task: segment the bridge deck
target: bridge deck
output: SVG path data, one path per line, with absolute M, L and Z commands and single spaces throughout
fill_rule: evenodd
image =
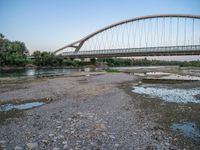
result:
M 150 56 L 159 56 L 184 55 L 200 55 L 200 45 L 188 45 L 186 46 L 177 46 L 159 47 L 154 47 L 140 48 L 136 48 L 118 49 L 100 50 L 86 51 L 72 52 L 66 52 L 62 53 L 62 55 L 67 57 L 74 58 L 88 58 L 111 57 L 125 57 Z

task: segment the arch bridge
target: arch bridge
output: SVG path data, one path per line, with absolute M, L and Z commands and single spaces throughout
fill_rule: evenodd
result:
M 163 14 L 161 15 L 154 15 L 138 17 L 118 22 L 105 27 L 94 32 L 77 41 L 67 45 L 59 49 L 54 52 L 56 54 L 60 54 L 67 57 L 74 58 L 88 58 L 109 57 L 152 56 L 180 55 L 200 55 L 200 15 L 174 14 Z

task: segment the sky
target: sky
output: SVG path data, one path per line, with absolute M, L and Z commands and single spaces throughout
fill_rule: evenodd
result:
M 14 40 L 23 41 L 26 45 L 30 52 L 38 50 L 45 51 L 53 51 L 59 48 L 77 40 L 98 29 L 118 21 L 140 16 L 156 14 L 189 14 L 200 15 L 200 0 L 0 0 L 0 33 L 3 33 L 7 39 Z

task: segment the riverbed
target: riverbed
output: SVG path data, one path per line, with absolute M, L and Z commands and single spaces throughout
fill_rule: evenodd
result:
M 188 82 L 184 82 L 184 77 L 174 79 L 173 84 L 168 82 L 162 82 L 163 78 L 174 74 L 182 76 L 192 76 L 192 69 L 181 69 L 176 66 L 172 67 L 160 67 L 138 68 L 122 68 L 118 70 L 122 72 L 93 72 L 77 73 L 73 76 L 74 72 L 69 76 L 62 75 L 58 76 L 35 78 L 31 80 L 21 79 L 23 82 L 1 82 L 0 91 L 0 99 L 1 109 L 0 114 L 1 118 L 0 125 L 0 147 L 4 147 L 7 149 L 12 149 L 19 147 L 24 149 L 34 147 L 37 149 L 51 149 L 55 148 L 66 149 L 161 149 L 199 149 L 200 142 L 199 137 L 200 117 L 199 90 L 200 84 L 197 78 L 193 78 Z M 152 80 L 154 83 L 146 83 L 144 79 Z M 199 72 L 195 69 L 195 77 L 198 77 Z M 154 79 L 160 79 L 155 84 Z M 184 93 L 189 92 L 186 95 L 180 93 Z M 159 92 L 160 90 L 164 93 Z

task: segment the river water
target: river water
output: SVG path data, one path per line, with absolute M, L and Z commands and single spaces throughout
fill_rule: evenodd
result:
M 26 77 L 32 76 L 36 77 L 41 76 L 58 75 L 70 74 L 78 72 L 82 72 L 82 71 L 86 72 L 90 72 L 98 70 L 100 70 L 100 68 L 39 68 L 41 69 L 35 68 L 30 68 L 26 69 L 20 69 L 4 70 L 0 70 L 0 77 L 19 77 L 28 76 Z
M 1 112 L 5 111 L 9 111 L 14 109 L 21 110 L 30 109 L 31 108 L 40 106 L 46 104 L 43 102 L 39 102 L 35 101 L 37 102 L 30 102 L 19 104 L 8 104 L 0 105 L 0 112 L 3 111 Z

